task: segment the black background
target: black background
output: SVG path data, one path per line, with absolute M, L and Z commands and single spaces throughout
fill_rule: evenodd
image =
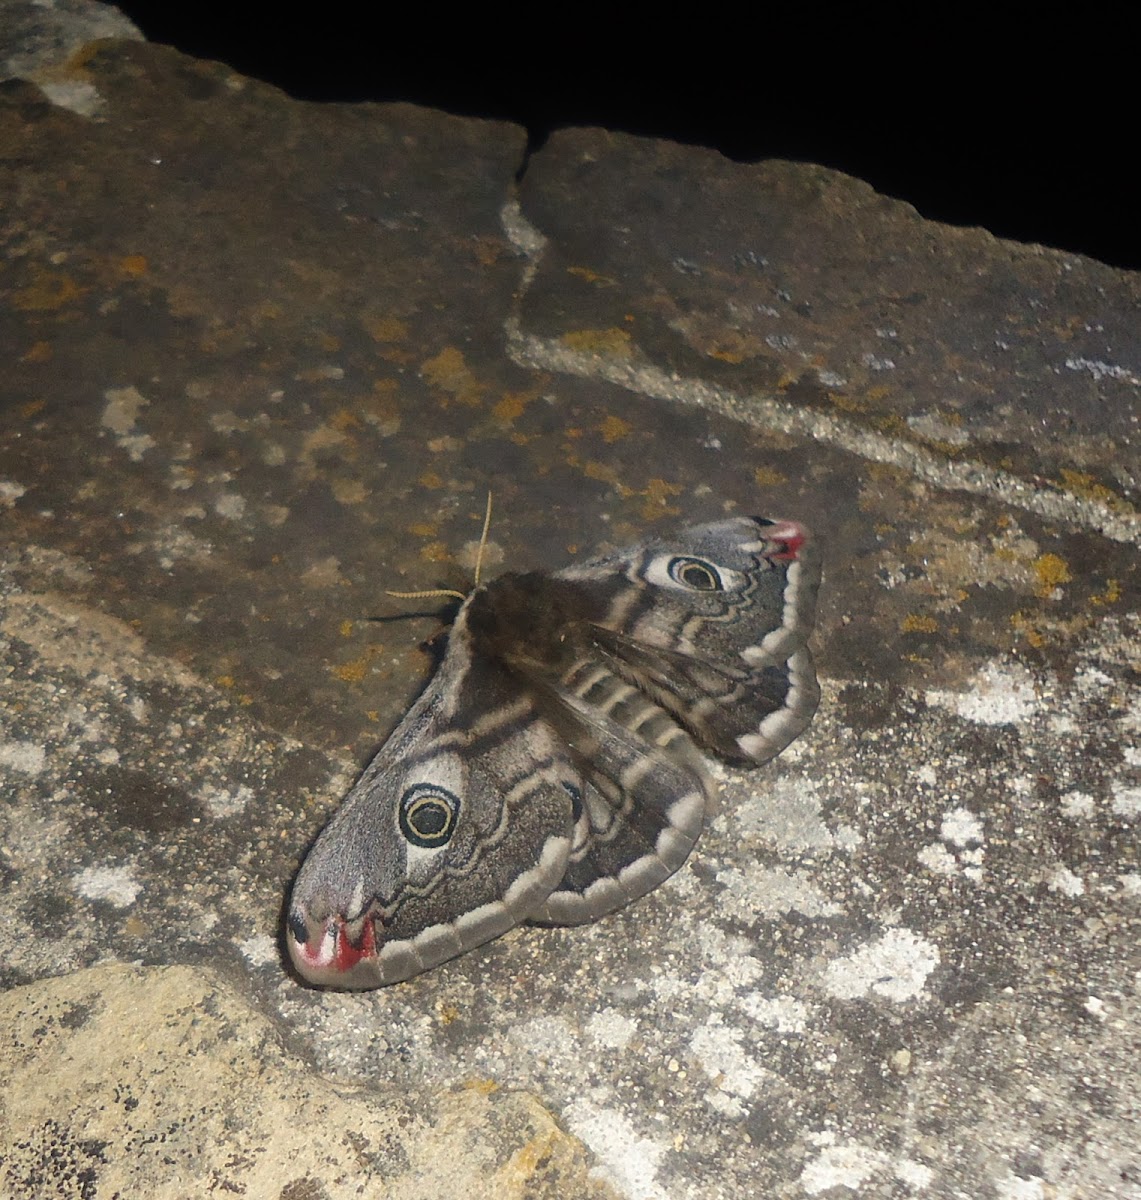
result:
M 374 3 L 307 6 L 303 12 L 238 0 L 228 5 L 137 0 L 119 5 L 147 37 L 274 84 L 297 98 L 326 101 L 405 100 L 462 114 L 507 119 L 527 127 L 532 150 L 560 125 L 592 125 L 713 147 L 739 162 L 776 157 L 820 163 L 855 175 L 940 222 L 982 226 L 997 235 L 1090 255 L 1112 265 L 1141 270 L 1141 192 L 1132 181 L 1141 153 L 1141 83 L 1132 56 L 1138 33 L 1070 11 L 1064 28 L 998 28 L 988 19 L 921 6 L 875 18 L 865 9 L 802 8 L 795 27 L 762 7 L 747 9 L 748 27 L 725 6 L 689 9 L 685 20 L 663 18 L 664 9 L 646 11 L 533 8 L 510 13 L 492 7 L 458 16 L 437 8 L 409 12 Z M 1031 11 L 1039 27 L 1048 19 L 1040 9 Z

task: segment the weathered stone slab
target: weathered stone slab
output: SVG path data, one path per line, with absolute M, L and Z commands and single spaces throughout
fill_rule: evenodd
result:
M 87 99 L 10 82 L 0 98 L 0 336 L 9 365 L 0 382 L 2 777 L 0 972 L 18 1007 L 46 980 L 101 963 L 213 964 L 333 1079 L 365 1081 L 399 1106 L 478 1079 L 541 1096 L 620 1194 L 633 1197 L 854 1193 L 869 1196 L 1118 1197 L 1136 1190 L 1138 897 L 1136 401 L 1141 364 L 1138 277 L 1065 255 L 935 225 L 842 175 L 790 163 L 734 167 L 704 152 L 581 130 L 560 134 L 523 166 L 523 131 L 401 106 L 306 106 L 229 71 L 144 44 L 89 45 L 56 72 Z M 634 908 L 584 930 L 527 930 L 379 994 L 339 995 L 300 988 L 280 960 L 280 906 L 305 844 L 432 669 L 418 645 L 437 622 L 364 623 L 395 610 L 383 589 L 464 584 L 489 484 L 497 497 L 490 564 L 548 567 L 688 521 L 753 510 L 802 518 L 822 536 L 827 560 L 817 643 L 825 701 L 807 737 L 763 772 L 725 774 L 721 811 L 685 870 Z M 266 1033 L 251 1056 L 286 1069 Z M 431 1152 L 454 1152 L 441 1116 Z M 530 1195 L 569 1194 L 539 1180 Z

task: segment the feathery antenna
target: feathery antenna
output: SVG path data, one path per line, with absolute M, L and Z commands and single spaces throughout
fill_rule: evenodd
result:
M 482 564 L 489 531 L 492 512 L 492 491 L 488 490 L 484 522 L 478 548 L 474 571 L 473 590 L 479 586 Z M 453 589 L 432 589 L 416 591 L 398 591 L 386 590 L 385 594 L 393 597 L 411 599 L 443 597 L 458 599 L 462 602 L 469 598 L 465 594 Z

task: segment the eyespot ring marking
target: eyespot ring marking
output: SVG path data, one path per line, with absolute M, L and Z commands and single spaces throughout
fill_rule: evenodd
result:
M 680 586 L 695 591 L 720 591 L 725 589 L 719 569 L 713 563 L 697 558 L 685 556 L 676 556 L 667 564 L 667 572 L 671 580 Z
M 444 788 L 431 784 L 417 784 L 407 790 L 401 798 L 398 816 L 399 831 L 409 843 L 420 848 L 436 849 L 448 843 L 455 829 L 460 809 L 459 798 Z

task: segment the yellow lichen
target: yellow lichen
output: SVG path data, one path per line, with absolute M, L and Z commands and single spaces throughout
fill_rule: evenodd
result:
M 1135 512 L 1133 505 L 1106 486 L 1096 481 L 1093 475 L 1069 469 L 1062 469 L 1060 473 L 1065 487 L 1077 495 L 1086 499 L 1093 500 L 1118 513 L 1131 514 Z
M 611 415 L 605 418 L 599 427 L 604 441 L 609 445 L 629 435 L 633 430 L 634 426 L 629 422 L 619 417 Z
M 1060 557 L 1054 554 L 1048 553 L 1038 557 L 1032 565 L 1039 582 L 1038 593 L 1043 596 L 1048 596 L 1060 585 L 1071 581 L 1072 577 L 1066 562 Z
M 1045 642 L 1045 637 L 1035 626 L 1031 618 L 1020 611 L 1013 614 L 1010 619 L 1012 627 L 1016 633 L 1025 638 L 1029 645 L 1035 648 L 1040 648 Z
M 572 349 L 610 357 L 629 357 L 631 353 L 631 336 L 627 331 L 614 327 L 602 329 L 589 329 L 570 331 L 562 336 L 563 343 Z
M 778 486 L 787 482 L 787 475 L 774 468 L 765 466 L 756 468 L 754 472 L 754 480 L 758 486 L 765 487 Z
M 376 643 L 366 648 L 361 656 L 354 660 L 337 665 L 331 669 L 331 673 L 343 682 L 348 683 L 361 683 L 366 676 L 371 660 L 382 654 L 384 650 L 383 644 Z
M 13 292 L 10 301 L 12 307 L 21 311 L 50 311 L 57 310 L 80 299 L 87 289 L 83 289 L 68 276 L 45 272 L 38 280 L 27 287 Z
M 439 354 L 422 362 L 420 370 L 422 377 L 432 386 L 448 394 L 459 403 L 473 408 L 479 405 L 486 390 L 477 380 L 467 364 L 461 351 L 454 347 L 445 347 Z
M 494 406 L 492 410 L 494 417 L 499 421 L 505 424 L 510 424 L 523 414 L 527 405 L 533 398 L 532 394 L 525 392 L 508 392 Z

